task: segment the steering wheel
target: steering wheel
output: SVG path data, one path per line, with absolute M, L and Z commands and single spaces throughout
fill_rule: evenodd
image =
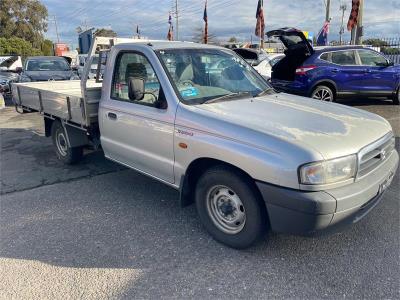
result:
M 179 81 L 179 84 L 185 86 L 194 86 L 194 85 L 193 81 L 189 80 L 182 80 L 184 81 Z

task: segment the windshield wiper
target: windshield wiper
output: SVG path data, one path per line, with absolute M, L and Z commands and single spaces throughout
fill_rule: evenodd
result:
M 247 96 L 251 95 L 251 92 L 237 92 L 235 93 L 230 93 L 222 96 L 207 100 L 208 101 L 203 102 L 203 104 L 208 104 L 218 102 L 224 100 L 233 99 L 238 97 Z

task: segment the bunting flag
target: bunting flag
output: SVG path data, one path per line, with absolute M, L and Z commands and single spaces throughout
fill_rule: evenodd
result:
M 208 24 L 207 7 L 207 0 L 206 0 L 205 5 L 203 17 L 204 23 L 205 21 L 204 37 L 204 44 L 207 44 L 208 42 Z
M 317 46 L 324 46 L 328 45 L 328 36 L 330 23 L 329 21 L 325 21 L 323 26 L 319 33 L 318 32 L 317 41 Z
M 168 21 L 169 27 L 168 33 L 167 35 L 167 39 L 170 41 L 174 40 L 173 39 L 173 31 L 172 18 L 170 13 L 169 15 Z
M 263 0 L 259 0 L 258 2 L 256 15 L 257 23 L 256 21 L 255 35 L 261 38 L 262 40 L 264 37 L 265 26 L 264 19 L 263 4 Z
M 347 26 L 347 30 L 350 31 L 357 25 L 358 19 L 359 10 L 360 4 L 360 0 L 352 0 L 352 7 L 351 14 L 350 14 Z

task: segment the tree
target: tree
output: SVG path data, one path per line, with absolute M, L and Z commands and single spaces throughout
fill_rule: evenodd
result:
M 2 37 L 1 39 L 0 37 L 0 55 L 7 55 L 16 54 L 20 55 L 24 57 L 29 56 L 42 55 L 41 51 L 32 47 L 31 43 L 23 39 L 15 37 L 8 39 Z
M 386 41 L 376 38 L 370 38 L 372 39 L 367 39 L 363 41 L 364 46 L 365 45 L 369 45 L 373 47 L 381 47 L 388 46 L 388 43 Z
M 204 28 L 202 27 L 195 27 L 194 30 L 193 39 L 192 37 L 193 42 L 199 43 L 203 43 L 204 41 Z M 214 34 L 209 31 L 208 34 L 208 44 L 217 44 L 218 42 L 215 34 Z
M 54 50 L 53 49 L 53 42 L 50 40 L 46 39 L 41 43 L 41 47 L 40 47 L 42 54 L 42 55 L 49 56 L 53 55 Z
M 99 28 L 95 30 L 94 35 L 94 36 L 111 37 L 116 37 L 117 35 L 118 34 L 111 29 L 101 28 Z
M 48 15 L 47 8 L 37 0 L 0 0 L 0 36 L 4 38 L 13 38 L 18 37 L 30 42 L 34 48 L 39 48 L 43 39 L 43 33 L 47 31 L 47 22 L 46 20 Z
M 237 43 L 238 42 L 237 38 L 233 36 L 234 37 L 229 38 L 228 43 Z

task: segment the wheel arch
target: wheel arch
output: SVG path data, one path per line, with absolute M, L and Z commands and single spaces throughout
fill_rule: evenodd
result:
M 195 187 L 196 183 L 202 174 L 207 170 L 212 167 L 217 166 L 224 166 L 236 172 L 238 172 L 248 180 L 254 184 L 254 189 L 258 196 L 262 198 L 261 194 L 259 190 L 252 177 L 248 173 L 241 169 L 225 161 L 217 159 L 205 157 L 201 157 L 203 158 L 198 158 L 191 162 L 187 168 L 185 174 L 181 176 L 179 189 L 180 193 L 180 204 L 182 207 L 186 207 L 194 202 L 194 195 Z
M 323 85 L 325 85 L 332 89 L 335 98 L 337 97 L 338 89 L 336 84 L 333 80 L 327 79 L 322 79 L 317 81 L 316 81 L 312 86 L 309 91 L 309 97 L 311 97 L 312 93 L 316 87 Z

